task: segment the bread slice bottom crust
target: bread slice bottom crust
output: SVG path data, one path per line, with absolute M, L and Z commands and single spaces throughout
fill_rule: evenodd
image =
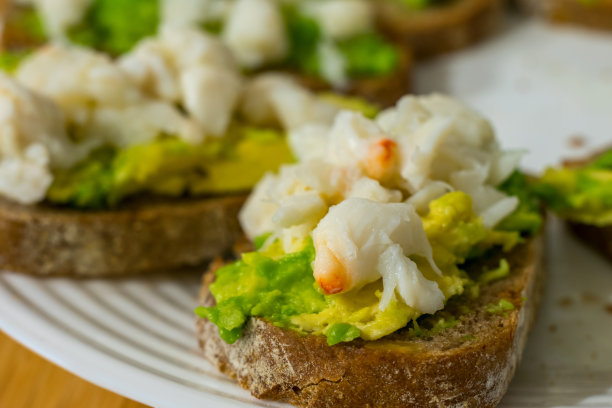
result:
M 431 337 L 416 338 L 403 329 L 379 340 L 370 342 L 358 340 L 329 347 L 323 336 L 302 336 L 295 331 L 279 328 L 259 318 L 252 318 L 245 327 L 243 337 L 231 346 L 219 338 L 217 327 L 206 319 L 197 319 L 199 344 L 205 358 L 258 398 L 285 401 L 300 407 L 387 407 L 494 407 L 500 402 L 515 372 L 539 303 L 543 279 L 543 235 L 539 235 L 513 251 L 507 258 L 512 271 L 509 277 L 482 287 L 480 296 L 461 304 L 470 311 L 460 317 L 460 323 Z M 207 289 L 207 285 L 215 276 L 208 272 L 201 293 L 201 305 L 214 306 L 214 299 Z M 505 298 L 516 306 L 513 310 L 502 313 L 491 313 L 487 308 Z M 499 260 L 490 259 L 492 264 Z
M 416 58 L 425 58 L 460 49 L 480 41 L 494 32 L 500 24 L 503 11 L 503 2 L 499 0 L 457 0 L 451 4 L 413 12 L 409 11 L 396 0 L 378 0 L 376 3 L 378 24 L 381 30 L 397 42 L 412 49 Z
M 567 224 L 571 232 L 576 236 L 609 260 L 612 261 L 612 226 L 597 226 L 568 221 Z
M 522 7 L 531 12 L 538 14 L 551 21 L 561 23 L 577 24 L 592 28 L 612 30 L 612 0 L 599 0 L 589 5 L 581 4 L 580 0 L 518 0 Z
M 0 269 L 39 275 L 68 275 L 88 277 L 99 276 L 114 276 L 150 272 L 172 271 L 199 266 L 220 253 L 230 250 L 235 241 L 242 235 L 237 219 L 237 215 L 246 198 L 245 194 L 218 198 L 166 199 L 141 197 L 137 200 L 120 205 L 117 209 L 102 211 L 86 211 L 63 208 L 44 204 L 31 206 L 21 205 L 5 199 L 0 199 Z

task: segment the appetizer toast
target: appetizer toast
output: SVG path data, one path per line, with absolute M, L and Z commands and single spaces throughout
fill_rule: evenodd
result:
M 375 2 L 377 7 L 377 16 L 380 29 L 397 42 L 413 50 L 416 58 L 430 57 L 443 53 L 460 49 L 477 42 L 493 33 L 499 25 L 503 10 L 502 0 L 458 0 L 433 4 L 423 8 L 412 10 L 400 0 L 380 0 Z
M 247 325 L 242 338 L 230 346 L 219 337 L 217 327 L 208 320 L 198 319 L 198 337 L 204 356 L 222 372 L 233 378 L 259 398 L 285 401 L 300 407 L 445 407 L 468 406 L 472 408 L 495 407 L 503 397 L 516 369 L 538 306 L 543 282 L 543 235 L 538 235 L 508 255 L 511 272 L 508 278 L 482 287 L 479 298 L 460 297 L 445 309 L 444 318 L 456 313 L 460 322 L 454 327 L 416 337 L 409 327 L 376 341 L 354 341 L 329 347 L 322 336 L 303 336 L 293 330 L 280 328 L 262 319 L 252 318 Z M 202 305 L 213 306 L 215 301 L 207 288 L 215 273 L 211 271 L 205 275 L 200 300 Z M 506 309 L 492 310 L 501 303 L 510 302 Z
M 596 0 L 592 1 L 584 0 L 519 0 L 519 3 L 527 10 L 537 14 L 553 22 L 560 23 L 564 23 L 577 24 L 592 28 L 601 29 L 612 29 L 612 0 Z
M 229 50 L 216 38 L 196 29 L 166 29 L 157 36 L 145 39 L 118 60 L 86 47 L 57 43 L 31 49 L 14 59 L 0 61 L 0 100 L 11 109 L 0 120 L 0 139 L 5 147 L 0 156 L 0 223 L 3 227 L 0 239 L 0 268 L 45 275 L 72 274 L 83 276 L 116 275 L 195 266 L 230 248 L 241 229 L 235 220 L 246 194 L 263 174 L 293 160 L 285 135 L 306 125 L 328 126 L 342 105 L 354 109 L 379 110 L 362 99 L 344 98 L 336 94 L 316 94 L 304 88 L 288 75 L 271 73 L 243 77 Z
M 257 397 L 285 401 L 303 407 L 457 407 L 493 407 L 500 402 L 516 369 L 537 309 L 542 285 L 542 215 L 528 178 L 516 169 L 522 153 L 500 149 L 490 124 L 480 115 L 451 98 L 439 95 L 407 96 L 372 120 L 352 112 L 340 112 L 328 133 L 302 134 L 290 140 L 299 163 L 282 166 L 278 174 L 268 174 L 255 188 L 240 213 L 241 226 L 257 250 L 242 254 L 239 260 L 206 273 L 197 310 L 199 341 L 204 357 Z
M 546 170 L 540 179 L 536 187 L 536 191 L 544 203 L 561 218 L 565 220 L 569 228 L 574 234 L 599 252 L 607 258 L 612 260 L 612 204 L 609 199 L 610 193 L 610 180 L 612 180 L 612 152 L 608 149 L 595 153 L 584 159 L 565 160 L 561 168 L 550 168 Z

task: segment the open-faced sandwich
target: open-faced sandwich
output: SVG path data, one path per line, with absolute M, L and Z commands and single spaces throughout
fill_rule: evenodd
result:
M 536 186 L 536 191 L 548 208 L 563 219 L 567 220 L 570 228 L 576 235 L 600 251 L 603 255 L 612 260 L 612 149 L 597 154 L 583 160 L 567 161 L 563 167 L 547 169 Z
M 402 44 L 413 49 L 414 55 L 419 58 L 428 57 L 466 47 L 490 35 L 499 26 L 503 3 L 501 0 L 374 0 L 377 10 L 378 25 L 389 37 Z
M 593 28 L 612 30 L 612 0 L 519 0 L 519 3 L 527 10 L 535 13 L 553 22 L 577 24 Z
M 522 152 L 501 150 L 489 123 L 478 114 L 449 97 L 436 95 L 421 97 L 406 97 L 371 121 L 358 113 L 342 111 L 326 132 L 291 132 L 291 145 L 301 162 L 283 166 L 278 174 L 269 174 L 259 183 L 240 214 L 241 223 L 258 250 L 243 254 L 240 260 L 206 273 L 198 313 L 199 342 L 205 358 L 257 397 L 284 401 L 306 407 L 494 407 L 501 399 L 517 367 L 539 299 L 542 280 L 542 218 L 525 177 L 516 169 Z
M 9 17 L 7 33 L 18 44 L 43 41 L 47 38 L 68 40 L 116 55 L 128 52 L 140 40 L 155 33 L 163 27 L 199 29 L 218 36 L 229 48 L 242 68 L 250 72 L 266 69 L 283 70 L 293 74 L 305 85 L 314 90 L 333 89 L 362 97 L 389 107 L 409 89 L 410 51 L 395 46 L 383 38 L 375 31 L 373 3 L 368 0 L 220 0 L 141 0 L 135 1 L 113 0 L 66 0 L 59 2 L 52 0 L 21 0 Z
M 144 40 L 119 59 L 80 46 L 53 44 L 34 49 L 10 73 L 0 71 L 0 268 L 39 274 L 107 275 L 174 269 L 196 265 L 229 248 L 241 232 L 235 217 L 247 193 L 265 172 L 293 160 L 284 136 L 286 130 L 331 123 L 340 103 L 376 113 L 376 109 L 359 100 L 313 94 L 285 75 L 271 73 L 244 78 L 229 51 L 218 39 L 195 29 L 167 29 L 158 35 Z

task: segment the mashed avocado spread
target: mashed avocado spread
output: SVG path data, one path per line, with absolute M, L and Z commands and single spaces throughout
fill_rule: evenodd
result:
M 282 164 L 292 161 L 292 157 L 282 134 L 277 130 L 235 125 L 226 138 L 210 140 L 201 145 L 193 146 L 173 137 L 166 137 L 141 145 L 137 145 L 121 150 L 110 147 L 103 147 L 96 150 L 82 162 L 70 169 L 55 171 L 54 181 L 47 193 L 47 200 L 52 203 L 69 205 L 74 207 L 95 209 L 114 206 L 123 199 L 136 194 L 147 193 L 173 197 L 187 195 L 196 196 L 247 191 L 268 171 L 274 171 Z
M 263 128 L 234 123 L 224 137 L 219 139 L 208 139 L 204 144 L 193 146 L 171 136 L 163 136 L 151 142 L 122 149 L 104 146 L 92 152 L 86 159 L 69 169 L 59 169 L 54 172 L 54 180 L 46 195 L 47 202 L 84 209 L 97 209 L 113 207 L 126 198 L 137 194 L 148 193 L 169 197 L 214 195 L 249 191 L 268 171 L 275 171 L 282 165 L 294 160 L 283 133 L 273 128 Z M 335 106 L 360 112 L 368 117 L 375 117 L 379 108 L 359 98 L 330 94 L 322 94 L 322 98 Z
M 370 76 L 385 76 L 394 72 L 399 62 L 399 56 L 394 46 L 387 42 L 376 33 L 366 33 L 337 42 L 336 47 L 345 60 L 347 74 L 351 77 Z M 294 6 L 284 6 L 284 13 L 290 46 L 289 55 L 286 62 L 289 66 L 316 77 L 322 77 L 320 55 L 318 51 L 320 43 L 323 39 L 323 34 L 317 22 L 312 18 L 303 14 Z
M 369 284 L 360 289 L 334 295 L 324 295 L 315 282 L 311 265 L 316 254 L 311 241 L 307 241 L 290 253 L 284 253 L 279 242 L 268 243 L 257 251 L 244 254 L 241 259 L 216 271 L 216 281 L 209 287 L 216 301 L 216 306 L 196 309 L 198 315 L 209 319 L 218 326 L 221 337 L 228 343 L 233 343 L 241 336 L 244 325 L 251 316 L 261 317 L 280 327 L 290 328 L 304 334 L 325 335 L 330 345 L 352 340 L 359 337 L 368 340 L 374 340 L 394 332 L 420 317 L 421 313 L 401 302 L 393 300 L 387 309 L 380 311 L 379 306 L 383 288 L 381 280 Z M 470 196 L 462 192 L 451 192 L 430 203 L 429 213 L 422 218 L 424 228 L 433 249 L 434 260 L 443 273 L 442 277 L 436 274 L 425 259 L 412 257 L 426 278 L 436 281 L 443 293 L 446 300 L 478 284 L 470 278 L 462 268 L 462 264 L 494 248 L 508 251 L 521 241 L 521 230 L 507 231 L 485 229 L 480 218 L 475 215 Z M 486 282 L 502 278 L 510 272 L 503 262 L 497 270 L 484 272 Z M 454 325 L 452 319 L 441 324 L 446 327 Z
M 536 192 L 543 201 L 556 213 L 560 216 L 577 222 L 599 226 L 612 225 L 612 151 L 608 151 L 589 164 L 579 168 L 550 168 L 545 171 L 536 187 Z
M 160 0 L 94 0 L 82 22 L 78 25 L 71 28 L 68 34 L 71 40 L 75 43 L 95 48 L 113 55 L 119 55 L 129 51 L 143 38 L 155 35 L 160 21 Z
M 0 71 L 5 71 L 9 73 L 13 73 L 18 67 L 21 62 L 28 56 L 28 52 L 24 51 L 12 51 L 10 52 L 6 51 L 1 53 L 0 54 Z

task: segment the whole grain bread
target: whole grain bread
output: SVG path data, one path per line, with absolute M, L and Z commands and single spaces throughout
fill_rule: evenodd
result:
M 612 0 L 599 0 L 587 3 L 579 0 L 518 0 L 518 3 L 526 10 L 541 16 L 553 22 L 562 23 L 577 24 L 592 28 L 612 30 Z
M 218 198 L 193 198 L 165 199 L 144 197 L 122 204 L 116 209 L 101 211 L 87 211 L 70 209 L 44 204 L 31 206 L 21 205 L 5 199 L 0 199 L 0 269 L 39 275 L 70 275 L 86 277 L 101 276 L 111 276 L 160 271 L 170 271 L 200 266 L 220 253 L 230 250 L 242 234 L 237 219 L 237 214 L 245 199 L 245 194 Z
M 378 27 L 396 42 L 412 49 L 416 58 L 425 58 L 463 48 L 475 43 L 488 36 L 499 26 L 503 10 L 503 0 L 458 0 L 438 6 L 432 6 L 423 10 L 411 11 L 397 0 L 376 0 Z
M 416 337 L 406 328 L 379 340 L 370 342 L 358 340 L 329 347 L 324 337 L 311 335 L 303 337 L 291 330 L 279 328 L 259 318 L 250 319 L 241 338 L 231 346 L 219 338 L 217 327 L 204 318 L 197 321 L 199 343 L 204 357 L 256 397 L 288 402 L 301 407 L 319 408 L 328 407 L 466 407 L 475 408 L 496 406 L 506 391 L 516 369 L 539 302 L 543 279 L 543 235 L 539 235 L 514 250 L 507 258 L 511 266 L 510 277 L 482 286 L 480 296 L 474 299 L 466 295 L 450 301 L 441 313 L 460 315 L 458 325 L 430 336 Z M 208 272 L 201 293 L 201 305 L 214 306 L 214 299 L 207 288 L 215 274 Z M 514 304 L 514 310 L 499 313 L 491 313 L 491 305 L 497 305 L 502 298 Z M 499 259 L 492 256 L 488 261 L 494 265 Z

